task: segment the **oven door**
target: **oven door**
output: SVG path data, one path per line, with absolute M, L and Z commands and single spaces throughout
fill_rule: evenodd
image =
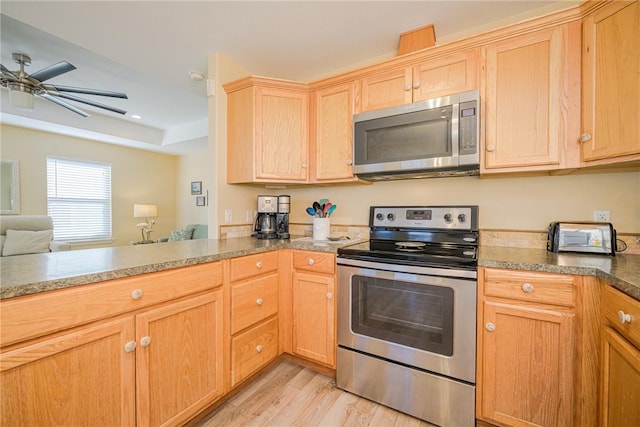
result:
M 388 264 L 338 258 L 338 344 L 342 347 L 351 349 L 475 384 L 476 332 L 476 303 L 477 271 L 459 272 L 452 270 Z M 458 274 L 472 276 L 467 278 L 454 278 L 443 274 Z

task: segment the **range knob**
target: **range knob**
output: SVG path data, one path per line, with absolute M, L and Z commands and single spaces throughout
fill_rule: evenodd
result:
M 393 213 L 389 213 L 387 216 L 387 219 L 390 221 L 394 221 L 395 219 L 395 215 Z
M 444 219 L 446 223 L 451 223 L 452 221 L 452 215 L 449 213 L 448 213 L 444 215 Z
M 460 223 L 464 223 L 466 220 L 466 215 L 464 214 L 459 214 L 458 216 L 458 220 Z
M 384 219 L 384 215 L 381 213 L 377 213 L 376 215 L 376 219 L 380 221 L 382 221 Z

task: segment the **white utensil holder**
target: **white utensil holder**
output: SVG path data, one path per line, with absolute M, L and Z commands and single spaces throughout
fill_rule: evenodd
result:
M 313 218 L 313 240 L 328 240 L 330 233 L 330 218 Z

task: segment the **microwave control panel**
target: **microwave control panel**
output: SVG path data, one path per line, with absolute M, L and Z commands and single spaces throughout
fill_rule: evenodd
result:
M 461 102 L 459 106 L 459 154 L 461 155 L 477 153 L 478 149 L 478 104 L 475 99 L 474 101 Z

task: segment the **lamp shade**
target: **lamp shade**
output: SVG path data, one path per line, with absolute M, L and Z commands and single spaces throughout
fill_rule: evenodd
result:
M 134 204 L 134 218 L 145 217 L 157 217 L 157 206 L 148 204 Z

